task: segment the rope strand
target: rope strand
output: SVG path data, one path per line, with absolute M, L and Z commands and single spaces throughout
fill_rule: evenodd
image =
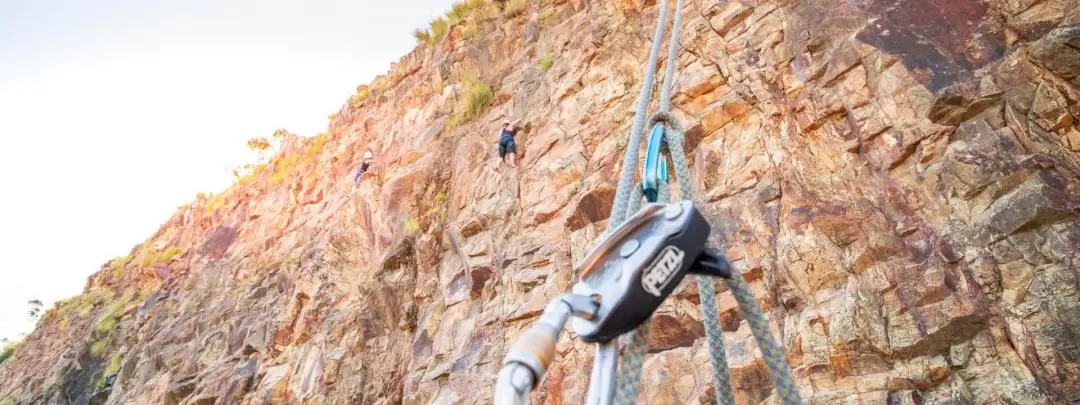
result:
M 607 232 L 614 230 L 631 214 L 638 211 L 643 195 L 640 185 L 633 187 L 637 172 L 638 155 L 645 128 L 645 115 L 653 85 L 659 50 L 670 1 L 664 0 L 660 7 L 660 13 L 648 61 L 644 84 L 641 90 L 622 168 Z M 783 404 L 788 405 L 800 404 L 800 398 L 783 352 L 772 338 L 767 321 L 740 272 L 734 271 L 731 278 L 726 280 L 735 297 L 765 360 L 767 371 Z M 664 123 L 667 152 L 672 161 L 679 186 L 679 197 L 684 200 L 693 200 L 693 187 L 684 148 L 684 131 L 670 111 L 672 86 L 674 78 L 681 21 L 682 0 L 676 0 L 666 68 L 660 96 L 660 111 L 649 120 L 649 126 L 659 123 Z M 706 331 L 711 366 L 715 383 L 714 388 L 718 404 L 735 404 L 717 308 L 715 287 L 711 278 L 697 275 L 703 325 Z M 618 361 L 615 401 L 618 405 L 635 403 L 641 384 L 641 377 L 651 324 L 647 321 L 625 337 L 624 354 Z M 670 198 L 670 186 L 664 181 L 660 181 L 657 201 L 667 203 Z

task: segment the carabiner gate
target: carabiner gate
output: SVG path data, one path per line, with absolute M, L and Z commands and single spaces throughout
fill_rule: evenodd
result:
M 666 156 L 661 154 L 663 145 L 666 141 L 665 136 L 665 128 L 662 122 L 658 122 L 653 127 L 650 134 L 646 152 L 644 174 L 642 184 L 643 192 L 648 202 L 657 202 L 659 189 L 661 186 L 661 181 L 666 184 L 668 180 L 668 168 Z

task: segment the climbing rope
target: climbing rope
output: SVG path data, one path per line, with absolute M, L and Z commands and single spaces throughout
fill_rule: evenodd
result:
M 643 198 L 642 187 L 633 187 L 637 172 L 637 162 L 644 133 L 645 116 L 652 90 L 660 45 L 666 23 L 669 0 L 665 0 L 662 5 L 632 126 L 607 231 L 609 234 L 626 220 L 627 216 L 637 211 Z M 763 355 L 768 373 L 783 404 L 801 404 L 800 398 L 783 352 L 773 339 L 766 319 L 740 272 L 734 270 L 727 282 L 740 308 Z M 676 0 L 666 68 L 660 96 L 660 111 L 649 120 L 649 125 L 664 125 L 668 157 L 672 159 L 679 188 L 679 198 L 692 201 L 693 190 L 684 148 L 684 131 L 670 111 L 672 82 L 674 76 L 681 20 L 682 0 Z M 732 392 L 717 308 L 715 287 L 708 276 L 696 276 L 699 292 L 703 323 L 705 327 L 718 404 L 735 404 Z M 619 363 L 615 400 L 617 404 L 634 404 L 639 389 L 644 358 L 648 348 L 647 339 L 651 325 L 648 320 L 623 339 L 625 343 Z M 669 184 L 660 180 L 656 201 L 669 202 Z

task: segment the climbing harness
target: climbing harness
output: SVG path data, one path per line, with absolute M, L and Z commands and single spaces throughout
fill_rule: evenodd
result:
M 530 391 L 537 386 L 554 358 L 555 343 L 568 321 L 583 341 L 597 344 L 586 404 L 592 405 L 629 404 L 635 401 L 639 388 L 649 329 L 648 319 L 688 273 L 696 275 L 703 321 L 705 327 L 718 404 L 734 404 L 712 277 L 724 279 L 737 302 L 763 355 L 767 371 L 781 403 L 787 405 L 802 404 L 783 352 L 773 339 L 766 318 L 740 272 L 732 269 L 728 262 L 709 241 L 711 226 L 692 203 L 692 187 L 685 155 L 683 130 L 670 111 L 670 96 L 683 0 L 677 0 L 664 80 L 661 88 L 660 109 L 648 122 L 651 127 L 642 182 L 632 187 L 637 171 L 637 162 L 668 6 L 671 0 L 664 0 L 660 6 L 660 14 L 615 196 L 608 229 L 603 238 L 574 268 L 580 280 L 569 293 L 556 298 L 545 309 L 539 320 L 511 346 L 498 377 L 494 399 L 496 405 L 526 404 Z M 671 203 L 667 169 L 668 158 L 674 166 L 681 201 Z M 616 344 L 621 336 L 625 343 L 621 358 Z M 648 201 L 639 211 L 642 198 Z

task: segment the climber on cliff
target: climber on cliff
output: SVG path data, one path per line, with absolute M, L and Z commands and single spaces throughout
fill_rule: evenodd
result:
M 503 124 L 498 145 L 498 149 L 499 159 L 496 164 L 495 168 L 496 172 L 501 172 L 501 167 L 502 163 L 505 159 L 506 154 L 509 153 L 509 160 L 508 164 L 512 167 L 516 168 L 516 147 L 514 137 L 514 125 L 507 119 Z
M 354 177 L 354 189 L 356 188 L 362 175 L 369 169 L 370 165 L 374 163 L 373 154 L 372 150 L 369 148 L 364 152 L 363 159 Z

